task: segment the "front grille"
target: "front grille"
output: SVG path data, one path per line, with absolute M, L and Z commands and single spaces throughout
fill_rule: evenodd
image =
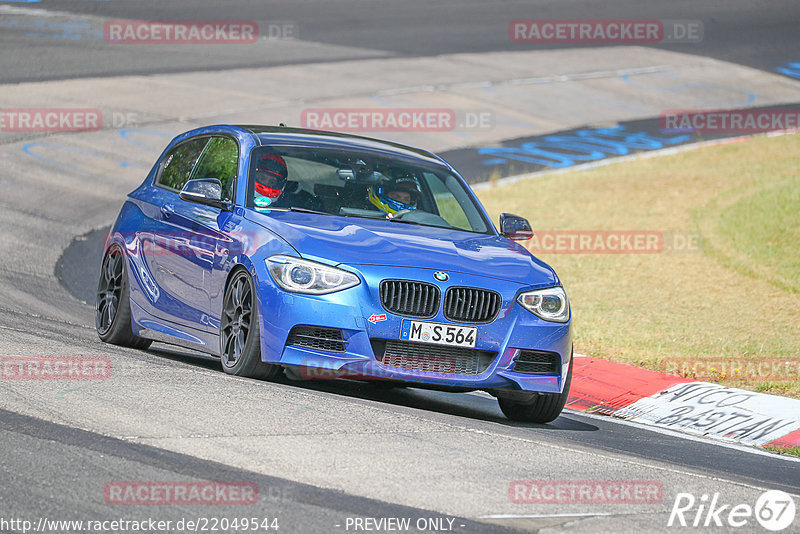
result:
M 483 373 L 494 360 L 496 353 L 459 347 L 451 347 L 393 340 L 371 340 L 377 359 L 387 366 L 397 367 L 422 372 L 430 372 L 460 375 L 477 375 Z
M 540 351 L 522 350 L 517 357 L 512 371 L 528 374 L 553 375 L 560 375 L 560 358 L 558 354 L 549 352 Z
M 432 284 L 405 280 L 384 280 L 380 286 L 381 303 L 386 310 L 397 315 L 424 318 L 429 318 L 435 315 L 439 307 L 440 293 L 438 287 Z
M 482 289 L 465 287 L 452 287 L 447 290 L 445 297 L 444 312 L 445 317 L 452 321 L 466 323 L 487 323 L 493 321 L 499 312 L 502 304 L 502 296 L 496 292 Z
M 341 329 L 310 326 L 301 325 L 293 327 L 289 334 L 286 345 L 290 345 L 319 350 L 330 352 L 346 352 L 346 346 Z

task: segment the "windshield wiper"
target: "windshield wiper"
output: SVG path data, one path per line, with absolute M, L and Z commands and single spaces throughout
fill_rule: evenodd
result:
M 298 207 L 291 206 L 293 207 L 285 208 L 289 211 L 302 213 L 319 214 L 328 215 L 332 215 L 329 213 L 310 209 Z
M 305 208 L 292 206 L 287 208 L 273 208 L 276 210 L 284 210 L 293 212 L 328 215 L 334 215 L 330 213 Z M 387 218 L 387 220 L 400 223 L 426 226 L 423 224 L 418 222 L 396 218 Z M 348 214 L 344 215 L 340 214 L 339 216 L 347 217 L 362 218 L 373 220 L 381 220 L 377 218 L 354 214 Z
M 405 220 L 401 218 L 387 218 L 386 220 L 392 221 L 392 222 L 408 224 L 417 225 L 422 225 L 429 226 L 418 222 L 407 220 Z

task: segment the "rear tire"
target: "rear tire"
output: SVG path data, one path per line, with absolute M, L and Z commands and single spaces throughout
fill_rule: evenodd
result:
M 221 361 L 223 370 L 228 374 L 264 380 L 272 380 L 279 376 L 283 370 L 280 366 L 265 363 L 261 360 L 259 316 L 256 295 L 252 279 L 247 271 L 240 269 L 232 277 L 225 292 L 220 327 Z
M 572 375 L 573 363 L 571 356 L 568 372 L 562 393 L 558 394 L 535 394 L 530 402 L 522 402 L 501 397 L 497 399 L 501 410 L 508 419 L 515 421 L 542 424 L 551 422 L 559 416 L 568 398 Z
M 125 255 L 119 245 L 112 245 L 106 253 L 102 264 L 96 299 L 96 328 L 99 338 L 104 342 L 139 349 L 147 349 L 153 341 L 135 335 L 132 330 L 127 263 Z

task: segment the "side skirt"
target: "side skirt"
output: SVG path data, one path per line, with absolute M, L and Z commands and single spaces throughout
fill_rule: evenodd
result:
M 139 306 L 131 300 L 130 304 L 132 316 L 132 329 L 136 335 L 159 342 L 165 343 L 203 352 L 220 357 L 219 338 L 217 334 L 199 330 L 169 322 L 154 317 L 146 312 Z

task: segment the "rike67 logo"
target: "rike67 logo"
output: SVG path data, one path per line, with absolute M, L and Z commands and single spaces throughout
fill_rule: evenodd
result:
M 796 513 L 796 505 L 791 495 L 779 490 L 771 490 L 763 493 L 756 501 L 754 506 L 745 503 L 733 504 L 721 502 L 719 492 L 712 495 L 704 494 L 698 499 L 690 493 L 677 493 L 667 525 L 671 527 L 728 527 L 739 528 L 744 527 L 748 531 L 752 532 L 754 528 L 753 519 L 765 529 L 775 532 L 782 531 L 793 524 Z

